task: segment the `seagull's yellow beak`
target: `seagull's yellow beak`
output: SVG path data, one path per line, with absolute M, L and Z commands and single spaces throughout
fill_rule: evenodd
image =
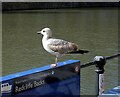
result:
M 37 34 L 41 34 L 41 31 L 38 31 Z

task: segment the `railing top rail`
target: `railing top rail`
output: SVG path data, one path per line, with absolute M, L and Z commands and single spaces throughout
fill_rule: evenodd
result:
M 93 61 L 82 64 L 81 65 L 80 67 L 82 68 L 94 65 L 96 64 L 96 61 L 95 60 Z M 110 56 L 103 57 L 107 60 L 108 60 L 118 57 L 120 57 L 120 53 Z

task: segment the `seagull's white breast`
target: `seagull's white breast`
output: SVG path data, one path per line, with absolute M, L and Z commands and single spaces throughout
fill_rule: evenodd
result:
M 42 42 L 44 49 L 49 52 L 52 52 L 48 45 L 49 42 L 48 39 L 47 39 L 43 37 Z
M 52 51 L 49 46 L 49 39 L 48 39 L 45 37 L 43 37 L 42 41 L 43 47 L 46 51 L 54 55 L 60 56 L 58 55 L 61 55 L 57 52 Z

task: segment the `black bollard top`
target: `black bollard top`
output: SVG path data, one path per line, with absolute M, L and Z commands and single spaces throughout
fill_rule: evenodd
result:
M 104 66 L 106 63 L 106 58 L 102 56 L 96 56 L 94 59 L 94 60 L 96 64 L 95 67 L 96 65 L 96 70 L 95 71 L 100 74 L 103 74 L 105 70 L 104 71 Z

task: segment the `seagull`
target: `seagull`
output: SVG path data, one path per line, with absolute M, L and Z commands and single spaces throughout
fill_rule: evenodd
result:
M 79 49 L 77 44 L 64 40 L 60 39 L 57 39 L 52 37 L 52 30 L 49 28 L 43 28 L 42 30 L 37 32 L 37 34 L 42 34 L 43 36 L 42 40 L 42 44 L 44 49 L 51 54 L 56 56 L 55 60 L 55 64 L 51 64 L 51 67 L 56 67 L 57 66 L 58 58 L 65 54 L 82 54 L 90 52 L 86 50 L 83 50 Z

